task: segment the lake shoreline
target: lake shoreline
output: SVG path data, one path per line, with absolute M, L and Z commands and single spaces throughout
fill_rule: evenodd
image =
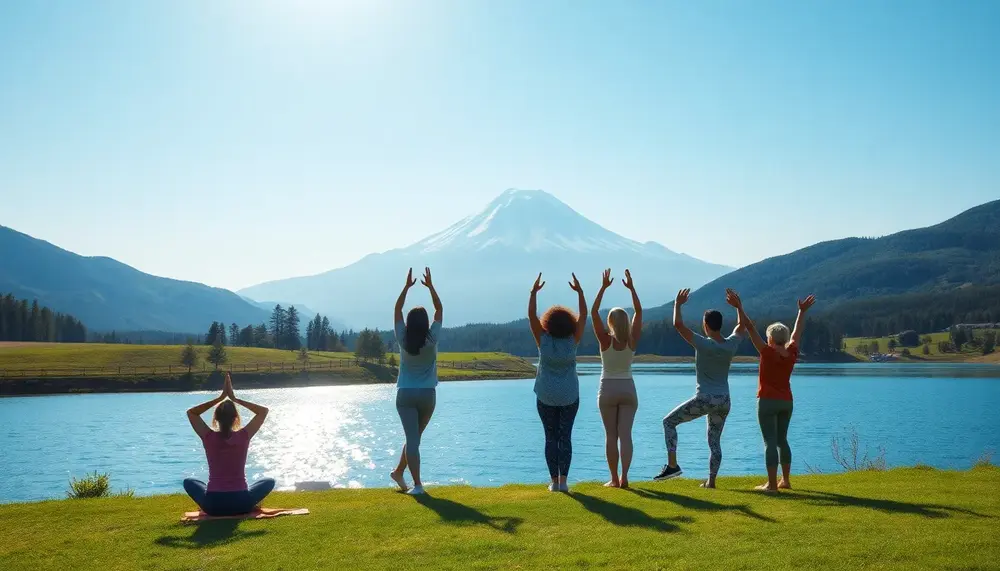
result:
M 146 393 L 219 391 L 222 387 L 222 372 L 214 372 L 209 375 L 184 375 L 168 377 L 62 377 L 16 378 L 0 381 L 0 398 L 12 397 L 82 394 Z M 390 385 L 395 383 L 395 371 L 383 367 L 381 372 L 363 374 L 311 373 L 271 373 L 267 374 L 232 372 L 234 383 L 242 389 L 300 388 L 331 386 L 372 385 Z M 529 379 L 524 372 L 476 370 L 475 378 L 444 375 L 439 379 L 443 383 L 458 381 L 476 381 Z

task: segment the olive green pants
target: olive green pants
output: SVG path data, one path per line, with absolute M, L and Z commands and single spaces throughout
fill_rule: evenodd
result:
M 792 456 L 790 447 L 787 438 L 788 429 L 793 409 L 793 402 L 789 400 L 770 399 L 762 398 L 758 400 L 758 418 L 761 431 L 765 444 L 765 450 L 766 466 L 790 465 Z

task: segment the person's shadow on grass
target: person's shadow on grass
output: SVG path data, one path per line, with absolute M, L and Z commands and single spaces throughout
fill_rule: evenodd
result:
M 768 496 L 781 500 L 800 500 L 812 505 L 824 507 L 857 507 L 889 513 L 911 514 L 929 518 L 947 518 L 956 513 L 980 518 L 995 518 L 993 516 L 976 512 L 968 509 L 938 504 L 919 504 L 879 498 L 866 498 L 828 492 L 807 490 L 783 490 L 777 493 Z M 751 490 L 736 490 L 740 493 L 761 493 Z
M 729 511 L 738 512 L 748 517 L 770 523 L 777 523 L 774 519 L 759 513 L 746 505 L 733 505 L 718 503 L 693 497 L 663 491 L 638 488 L 630 488 L 629 491 L 643 498 L 662 501 L 668 501 L 687 509 L 712 512 Z
M 490 516 L 472 507 L 450 500 L 425 494 L 412 496 L 416 502 L 436 512 L 443 522 L 452 524 L 461 525 L 473 524 L 484 525 L 505 533 L 512 534 L 516 532 L 518 526 L 523 522 L 523 518 L 498 516 Z
M 679 530 L 677 523 L 692 523 L 693 519 L 686 516 L 680 516 L 664 520 L 655 518 L 638 509 L 614 503 L 592 496 L 573 491 L 568 496 L 582 505 L 586 510 L 598 515 L 613 525 L 625 527 L 642 527 L 661 532 L 674 532 Z
M 189 536 L 177 536 L 165 535 L 156 539 L 155 543 L 161 546 L 177 548 L 197 549 L 216 546 L 232 542 L 259 536 L 265 534 L 266 530 L 241 531 L 239 527 L 241 521 L 234 519 L 210 521 L 194 524 L 195 528 L 193 533 Z

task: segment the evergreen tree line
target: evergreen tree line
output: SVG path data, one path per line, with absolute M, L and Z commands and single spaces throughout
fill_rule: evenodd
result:
M 44 306 L 40 306 L 36 299 L 30 305 L 26 299 L 18 299 L 9 293 L 0 298 L 0 341 L 84 343 L 87 339 L 87 330 L 82 322 L 71 315 L 55 312 Z
M 214 345 L 218 343 L 224 346 L 234 346 L 272 348 L 288 350 L 299 350 L 303 348 L 312 351 L 346 351 L 346 333 L 337 334 L 332 328 L 328 317 L 318 314 L 307 323 L 305 340 L 299 335 L 300 317 L 298 311 L 293 305 L 285 309 L 279 304 L 274 307 L 269 323 L 241 327 L 233 322 L 227 327 L 224 322 L 213 321 L 207 333 L 200 341 L 205 345 Z
M 849 337 L 883 337 L 895 335 L 908 330 L 924 333 L 947 331 L 956 324 L 979 324 L 1000 322 L 1000 285 L 988 286 L 974 286 L 943 292 L 914 293 L 861 299 L 837 305 L 830 310 L 818 315 Z
M 311 351 L 346 351 L 346 333 L 338 334 L 332 329 L 328 317 L 318 314 L 307 324 L 306 333 L 306 348 Z

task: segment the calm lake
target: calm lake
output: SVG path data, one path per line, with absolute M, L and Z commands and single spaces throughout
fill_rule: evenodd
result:
M 795 409 L 790 431 L 794 470 L 802 473 L 808 464 L 824 471 L 838 471 L 830 452 L 831 437 L 846 436 L 853 425 L 871 450 L 883 445 L 890 465 L 928 464 L 942 468 L 966 468 L 985 451 L 1000 449 L 1000 366 L 960 364 L 886 364 L 802 365 L 793 378 Z M 215 396 L 209 393 L 149 393 L 0 398 L 0 503 L 63 497 L 70 477 L 96 471 L 111 472 L 113 488 L 132 487 L 139 494 L 179 493 L 183 477 L 208 478 L 202 446 L 186 420 L 184 409 Z M 324 387 L 238 391 L 240 396 L 271 407 L 270 417 L 250 446 L 248 477 L 276 477 L 280 489 L 292 489 L 297 481 L 327 481 L 338 487 L 390 486 L 387 474 L 397 461 L 403 435 L 395 410 L 393 385 Z M 479 486 L 547 482 L 542 433 L 530 380 L 448 382 L 439 386 L 437 410 L 425 434 L 422 450 L 424 480 L 427 485 L 465 483 Z M 631 476 L 634 481 L 650 479 L 666 460 L 661 418 L 695 391 L 692 365 L 640 365 L 635 372 L 640 404 L 634 431 L 635 455 Z M 723 437 L 724 459 L 720 476 L 763 473 L 763 446 L 755 417 L 756 365 L 735 365 L 731 380 L 733 407 Z M 602 427 L 596 404 L 599 365 L 581 365 L 581 405 L 575 428 L 571 481 L 607 479 Z M 705 477 L 709 460 L 703 419 L 680 427 L 679 459 L 687 477 Z

